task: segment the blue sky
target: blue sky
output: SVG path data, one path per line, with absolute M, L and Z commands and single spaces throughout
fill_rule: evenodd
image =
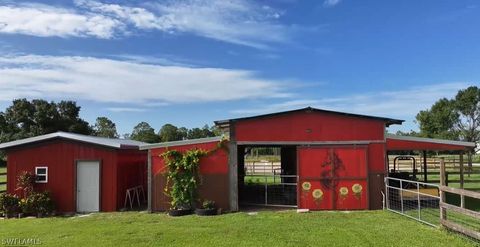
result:
M 459 89 L 480 83 L 480 5 L 479 1 L 443 0 L 402 1 L 306 0 L 249 1 L 239 0 L 137 1 L 76 0 L 72 1 L 0 1 L 0 111 L 8 106 L 13 98 L 43 98 L 51 100 L 76 100 L 82 107 L 81 116 L 93 124 L 96 116 L 107 116 L 116 122 L 119 133 L 128 133 L 139 121 L 147 121 L 157 130 L 166 123 L 189 127 L 203 126 L 217 120 L 293 109 L 309 106 L 340 111 L 405 119 L 406 123 L 402 126 L 392 127 L 391 131 L 417 129 L 413 121 L 417 111 L 427 108 L 441 97 L 452 97 Z

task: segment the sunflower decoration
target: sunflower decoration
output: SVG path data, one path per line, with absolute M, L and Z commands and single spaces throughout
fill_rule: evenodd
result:
M 302 185 L 302 190 L 306 192 L 308 192 L 311 188 L 311 183 L 309 182 L 303 182 Z
M 345 199 L 348 195 L 349 191 L 347 187 L 341 187 L 339 190 L 340 197 L 343 199 Z
M 314 189 L 312 193 L 312 197 L 313 197 L 315 202 L 317 205 L 318 206 L 321 202 L 323 198 L 324 193 L 323 192 L 321 189 Z
M 357 183 L 352 186 L 352 190 L 355 196 L 356 197 L 358 198 L 356 199 L 360 199 L 360 196 L 361 198 L 363 188 L 360 184 Z

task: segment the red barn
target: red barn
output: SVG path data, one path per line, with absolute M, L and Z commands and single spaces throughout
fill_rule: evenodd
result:
M 348 210 L 381 209 L 385 185 L 384 179 L 388 174 L 387 151 L 392 150 L 430 150 L 455 150 L 466 151 L 474 147 L 474 143 L 386 135 L 386 128 L 393 124 L 402 124 L 402 120 L 322 110 L 309 107 L 302 109 L 243 118 L 216 121 L 215 123 L 228 136 L 227 149 L 219 150 L 200 160 L 200 199 L 215 200 L 220 208 L 236 212 L 240 206 L 251 205 L 293 207 L 315 210 Z M 162 211 L 168 209 L 169 199 L 163 192 L 165 185 L 165 164 L 160 155 L 168 149 L 182 151 L 194 148 L 208 150 L 214 149 L 220 142 L 222 138 L 206 138 L 200 139 L 145 145 L 140 148 L 149 151 L 149 190 L 150 194 L 149 209 L 153 211 Z M 245 160 L 246 154 L 252 150 L 266 147 L 279 150 L 280 164 L 276 169 L 272 161 L 272 173 L 258 175 L 258 167 Z
M 77 212 L 115 211 L 124 206 L 126 189 L 137 186 L 146 186 L 146 170 L 147 158 L 146 151 L 140 151 L 139 146 L 146 143 L 129 140 L 104 138 L 61 132 L 49 134 L 1 144 L 0 148 L 7 153 L 7 193 L 16 193 L 16 177 L 23 171 L 35 173 L 37 178 L 35 190 L 47 190 L 51 192 L 56 205 L 57 212 L 69 213 Z

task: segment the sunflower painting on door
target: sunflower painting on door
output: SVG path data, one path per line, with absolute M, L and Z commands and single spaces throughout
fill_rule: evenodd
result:
M 367 174 L 366 155 L 366 148 L 358 147 L 306 147 L 298 149 L 299 199 L 299 207 L 314 210 L 333 210 L 338 209 L 343 210 L 360 209 L 364 209 L 368 208 Z

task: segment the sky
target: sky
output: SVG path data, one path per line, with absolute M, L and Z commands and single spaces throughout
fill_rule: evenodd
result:
M 75 100 L 82 107 L 81 117 L 93 124 L 98 116 L 106 116 L 114 121 L 120 134 L 129 133 L 138 122 L 147 121 L 157 130 L 165 123 L 191 128 L 212 125 L 214 120 L 234 118 L 301 108 L 309 106 L 332 110 L 407 120 L 403 125 L 390 127 L 389 132 L 416 130 L 415 115 L 421 110 L 428 109 L 437 99 L 453 97 L 459 89 L 480 84 L 480 2 L 464 0 L 404 0 L 400 1 L 346 0 L 201 0 L 171 1 L 167 0 L 127 1 L 88 0 L 10 1 L 0 0 L 0 111 L 4 110 L 16 98 L 58 100 Z

